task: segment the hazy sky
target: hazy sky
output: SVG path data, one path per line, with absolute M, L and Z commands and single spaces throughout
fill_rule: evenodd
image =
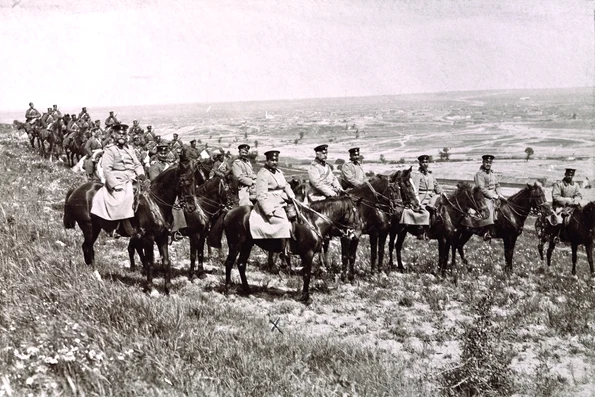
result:
M 593 85 L 595 44 L 593 0 L 433 0 L 354 1 L 154 0 L 0 0 L 0 110 L 25 109 L 31 100 L 39 110 L 56 103 L 60 106 L 87 106 L 228 101 L 371 95 L 504 88 L 543 88 Z

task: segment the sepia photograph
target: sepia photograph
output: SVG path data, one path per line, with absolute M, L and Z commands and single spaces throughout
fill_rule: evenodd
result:
M 297 0 L 0 0 L 0 396 L 561 396 L 595 396 L 595 188 L 595 0 Z

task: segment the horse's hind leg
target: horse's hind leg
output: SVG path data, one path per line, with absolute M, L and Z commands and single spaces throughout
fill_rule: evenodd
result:
M 464 249 L 465 244 L 468 242 L 472 235 L 471 233 L 465 232 L 458 238 L 456 244 L 456 248 L 459 254 L 460 258 L 462 262 L 465 266 L 468 266 L 468 261 L 465 256 Z M 453 254 L 453 265 L 454 263 L 454 252 Z
M 230 286 L 231 284 L 231 272 L 234 264 L 238 255 L 240 247 L 237 245 L 229 244 L 228 255 L 225 262 L 226 276 L 225 286 L 226 288 Z
M 240 254 L 237 265 L 241 280 L 244 293 L 249 294 L 250 290 L 247 280 L 246 274 L 246 270 L 247 264 L 252 247 L 251 243 L 246 242 L 242 248 Z
M 590 269 L 591 277 L 595 276 L 594 266 L 593 259 L 593 244 L 592 240 L 585 244 L 585 248 Z
M 100 226 L 91 222 L 87 222 L 89 223 L 83 225 L 79 225 L 84 232 L 84 241 L 82 245 L 83 252 L 85 261 L 86 264 L 91 266 L 95 269 L 94 254 L 94 250 L 93 246 L 100 232 Z
M 378 234 L 375 232 L 373 232 L 369 234 L 369 238 L 371 255 L 371 267 L 370 271 L 372 275 L 376 273 L 376 271 L 380 272 L 382 269 L 379 268 L 379 264 L 377 264 L 378 254 L 377 255 L 378 245 Z
M 546 256 L 547 262 L 547 266 L 550 267 L 551 263 L 552 254 L 555 248 L 556 243 L 555 239 L 556 238 L 552 236 L 549 240 Z
M 402 262 L 402 258 L 401 256 L 403 244 L 405 240 L 407 232 L 407 231 L 408 230 L 404 229 L 398 233 L 397 238 L 396 247 L 395 247 L 397 259 L 398 269 L 399 271 L 403 272 L 405 269 Z
M 310 297 L 309 292 L 309 288 L 311 280 L 311 275 L 312 265 L 314 254 L 313 250 L 309 250 L 301 255 L 301 259 L 303 271 L 303 287 L 301 296 L 300 301 L 306 304 L 309 303 Z
M 190 280 L 193 280 L 195 276 L 195 269 L 197 257 L 198 247 L 199 247 L 198 236 L 196 233 L 192 233 L 189 237 L 190 243 L 190 265 L 189 274 L 188 276 Z

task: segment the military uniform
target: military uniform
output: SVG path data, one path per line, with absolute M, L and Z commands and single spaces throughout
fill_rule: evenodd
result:
M 425 205 L 427 204 L 433 206 L 441 193 L 442 195 L 443 190 L 430 170 L 425 171 L 421 167 L 412 174 L 412 180 L 417 192 L 420 204 Z
M 198 160 L 200 157 L 200 152 L 198 148 L 190 146 L 185 146 L 183 151 L 184 155 L 184 157 L 188 160 Z M 191 143 L 193 142 L 192 140 Z
M 497 199 L 501 194 L 500 186 L 497 177 L 493 171 L 484 169 L 482 165 L 479 171 L 475 174 L 474 181 L 476 186 L 479 187 L 484 196 L 485 197 L 491 199 Z
M 79 120 L 86 121 L 91 121 L 91 117 L 90 116 L 87 112 L 86 108 L 83 108 L 81 112 L 79 113 L 78 118 Z
M 231 169 L 233 174 L 239 181 L 239 189 L 238 193 L 239 199 L 239 205 L 251 205 L 250 193 L 254 191 L 254 184 L 256 177 L 249 159 L 243 159 L 240 157 L 233 161 Z M 249 145 L 242 144 L 237 147 L 239 151 L 250 149 Z
M 106 129 L 111 127 L 114 125 L 119 124 L 119 122 L 116 117 L 111 112 L 110 115 L 105 121 L 105 123 Z
M 148 173 L 149 175 L 149 180 L 152 181 L 160 174 L 164 171 L 170 166 L 168 162 L 163 159 L 159 159 L 152 161 L 149 167 Z
M 582 196 L 579 190 L 578 184 L 574 183 L 563 180 L 554 182 L 552 186 L 552 199 L 553 209 L 556 210 L 556 209 L 579 204 Z
M 337 196 L 339 192 L 343 190 L 337 178 L 333 173 L 329 164 L 325 162 L 324 164 L 318 160 L 314 160 L 310 165 L 308 171 L 308 176 L 310 184 L 314 191 L 309 194 L 309 198 L 314 201 L 321 200 L 327 197 Z
M 98 138 L 92 135 L 87 141 L 84 146 L 84 150 L 87 157 L 84 162 L 84 168 L 88 178 L 91 180 L 94 178 L 95 167 L 95 163 L 93 156 L 96 151 L 101 150 L 102 145 Z
M 42 116 L 40 112 L 36 109 L 34 107 L 30 107 L 26 112 L 25 115 L 26 122 L 31 124 L 34 121 Z

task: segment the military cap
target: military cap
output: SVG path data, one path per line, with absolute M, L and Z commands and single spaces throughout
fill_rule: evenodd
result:
M 575 173 L 576 169 L 574 168 L 566 168 L 565 171 L 566 174 L 571 175 L 575 175 Z
M 126 133 L 128 128 L 128 125 L 119 123 L 121 124 L 115 124 L 112 126 L 112 130 L 117 132 L 121 132 Z
M 242 149 L 250 150 L 250 146 L 247 144 L 241 144 L 238 146 L 238 150 L 244 150 Z
M 86 111 L 86 107 L 82 107 L 82 110 L 85 111 Z
M 314 148 L 314 151 L 317 152 L 327 151 L 328 146 L 327 144 L 323 144 Z
M 169 147 L 168 146 L 167 144 L 163 144 L 161 143 L 156 146 L 156 147 L 158 151 L 163 151 L 163 152 L 167 151 Z
M 57 104 L 54 104 L 53 107 L 57 107 Z
M 29 102 L 29 106 L 33 106 L 33 102 Z
M 190 139 L 190 143 L 194 142 L 198 142 L 197 141 L 196 139 L 192 139 L 191 141 Z
M 496 156 L 494 156 L 490 154 L 487 154 L 482 156 L 482 160 L 488 160 L 493 161 L 495 157 Z
M 429 155 L 425 154 L 418 156 L 418 161 L 422 161 L 427 160 L 429 161 L 430 157 Z
M 351 154 L 349 155 L 354 155 L 359 156 L 359 151 L 360 151 L 359 147 L 354 147 L 356 148 L 352 148 L 347 151 Z
M 153 126 L 149 125 L 147 127 L 148 130 L 152 129 L 152 127 Z
M 280 151 L 276 150 L 271 150 L 264 153 L 266 160 L 278 160 Z
M 50 111 L 52 110 L 52 107 L 49 107 L 47 108 L 49 112 Z
M 110 111 L 109 113 L 111 116 L 114 112 L 115 111 Z

